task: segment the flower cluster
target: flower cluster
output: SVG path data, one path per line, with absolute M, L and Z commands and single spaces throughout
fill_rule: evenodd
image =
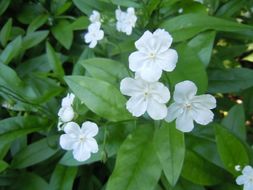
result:
M 175 89 L 173 97 L 174 101 L 167 109 L 166 104 L 170 99 L 170 92 L 168 88 L 158 80 L 161 78 L 163 71 L 170 72 L 175 69 L 178 58 L 176 50 L 170 48 L 173 40 L 172 36 L 168 32 L 163 29 L 158 29 L 152 33 L 149 31 L 144 32 L 140 39 L 135 42 L 136 51 L 130 54 L 129 59 L 129 67 L 135 74 L 135 78 L 130 78 L 128 77 L 122 80 L 120 86 L 121 93 L 131 97 L 127 102 L 126 107 L 133 116 L 139 117 L 147 112 L 152 119 L 157 120 L 165 119 L 168 123 L 176 119 L 176 128 L 183 132 L 189 132 L 193 130 L 194 126 L 193 120 L 194 121 L 200 124 L 205 125 L 212 121 L 214 114 L 209 110 L 216 107 L 216 101 L 214 97 L 210 95 L 196 95 L 197 91 L 196 85 L 190 81 L 183 81 L 175 85 Z
M 88 27 L 88 31 L 84 36 L 85 42 L 88 43 L 90 48 L 94 48 L 97 45 L 98 41 L 102 40 L 104 36 L 104 32 L 101 28 L 101 26 L 102 20 L 99 12 L 95 10 L 94 9 L 92 13 L 89 18 L 89 19 L 91 23 Z M 120 8 L 116 9 L 115 13 L 116 15 L 116 21 L 117 19 L 116 27 L 117 31 L 125 33 L 128 35 L 130 35 L 132 34 L 132 30 L 135 26 L 136 20 L 137 22 L 137 17 L 136 17 L 134 8 L 130 7 L 129 7 L 125 13 L 123 10 L 122 12 Z
M 90 15 L 89 19 L 91 22 L 91 23 L 88 27 L 88 32 L 85 34 L 84 39 L 85 37 L 85 42 L 88 43 L 90 48 L 94 48 L 97 44 L 98 41 L 103 39 L 104 35 L 104 31 L 102 30 L 101 29 L 101 22 L 100 13 L 94 10 L 92 14 L 93 15 Z
M 251 166 L 247 165 L 243 168 L 242 173 L 242 175 L 238 176 L 236 179 L 236 183 L 239 185 L 243 185 L 243 190 L 252 190 L 253 188 L 253 168 Z M 235 166 L 238 168 L 235 170 L 240 171 L 238 167 L 239 166 Z
M 58 112 L 59 119 L 58 126 L 58 131 L 62 130 L 66 133 L 60 136 L 60 145 L 62 149 L 69 150 L 73 150 L 73 155 L 76 160 L 81 162 L 86 160 L 90 158 L 91 154 L 92 153 L 96 153 L 98 150 L 98 146 L 96 141 L 93 137 L 98 134 L 98 128 L 96 124 L 92 122 L 87 121 L 83 123 L 81 129 L 78 124 L 72 121 L 74 118 L 75 113 L 73 108 L 73 104 L 75 96 L 73 93 L 69 93 L 66 97 L 63 98 L 61 103 L 61 107 Z
M 115 13 L 117 22 L 116 25 L 116 29 L 120 32 L 126 33 L 127 35 L 131 35 L 132 33 L 132 28 L 134 28 L 137 20 L 137 17 L 136 17 L 134 8 L 130 7 L 129 7 L 126 12 L 122 11 L 120 8 L 116 9 Z

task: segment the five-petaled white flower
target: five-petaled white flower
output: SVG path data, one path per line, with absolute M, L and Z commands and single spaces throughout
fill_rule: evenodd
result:
M 73 150 L 73 155 L 76 160 L 81 162 L 86 160 L 90 158 L 91 154 L 91 153 L 95 153 L 98 152 L 98 145 L 96 141 L 93 137 L 97 135 L 98 131 L 98 127 L 95 123 L 88 121 L 87 121 L 82 124 L 81 129 L 78 124 L 74 122 L 70 122 L 65 125 L 64 130 L 66 134 L 62 134 L 60 137 L 60 145 L 63 149 L 68 150 Z
M 101 23 L 101 19 L 100 14 L 98 11 L 94 10 L 93 10 L 91 15 L 90 15 L 89 19 L 91 22 L 92 23 L 97 23 L 95 22 Z
M 168 109 L 168 114 L 165 120 L 169 122 L 174 121 L 172 120 L 176 119 L 176 128 L 183 132 L 189 132 L 193 130 L 194 126 L 193 120 L 200 124 L 202 125 L 206 125 L 213 120 L 213 118 L 214 114 L 209 110 L 212 109 L 216 107 L 216 99 L 211 95 L 205 94 L 207 95 L 200 95 L 196 96 L 197 91 L 197 87 L 196 86 L 193 82 L 189 81 L 184 81 L 175 85 L 175 89 L 174 93 L 173 98 L 175 102 L 170 105 Z
M 129 7 L 126 12 L 120 10 L 122 9 L 118 8 L 115 12 L 117 21 L 116 25 L 116 29 L 120 32 L 126 33 L 127 35 L 131 35 L 132 33 L 132 28 L 134 28 L 137 20 L 137 17 L 136 17 L 134 8 L 130 7 Z
M 58 112 L 59 119 L 58 128 L 60 130 L 61 130 L 60 126 L 64 123 L 69 122 L 74 118 L 74 111 L 72 107 L 72 106 L 75 96 L 73 93 L 68 93 L 66 97 L 63 98 L 61 103 L 61 107 Z
M 104 35 L 103 29 L 102 31 L 100 28 L 101 24 L 97 22 L 93 23 L 88 26 L 88 33 L 85 34 L 84 38 L 86 43 L 90 43 L 89 46 L 90 48 L 94 48 L 97 44 L 98 41 L 103 39 Z
M 158 81 L 162 74 L 162 71 L 173 71 L 176 65 L 178 58 L 178 54 L 174 49 L 170 49 L 173 40 L 170 34 L 163 29 L 158 29 L 153 33 L 147 31 L 142 35 L 140 39 L 135 42 L 135 45 L 138 50 L 130 54 L 129 59 L 129 66 L 132 71 L 139 73 L 142 79 L 147 80 L 145 81 L 151 82 Z
M 253 168 L 251 166 L 247 165 L 247 167 L 246 165 L 242 171 L 242 175 L 241 175 L 236 178 L 236 183 L 239 185 L 244 185 L 243 190 L 252 190 L 253 188 Z
M 146 81 L 145 81 L 138 77 L 135 79 L 127 77 L 122 80 L 120 86 L 121 93 L 128 96 L 132 96 L 131 97 L 127 102 L 126 106 L 128 110 L 133 114 L 131 115 L 138 117 L 142 115 L 147 111 L 151 118 L 155 120 L 160 120 L 165 118 L 167 114 L 167 110 L 166 103 L 169 101 L 170 97 L 170 93 L 167 87 L 162 84 L 163 83 L 157 82 L 150 83 Z

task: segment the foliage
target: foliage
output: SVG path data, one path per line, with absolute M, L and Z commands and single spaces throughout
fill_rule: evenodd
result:
M 191 0 L 121 0 L 0 0 L 0 7 L 0 135 L 0 190 L 10 189 L 41 190 L 68 190 L 72 189 L 83 190 L 99 189 L 106 190 L 219 190 L 227 189 L 240 190 L 240 186 L 235 185 L 235 179 L 239 174 L 233 167 L 238 164 L 242 166 L 253 164 L 253 151 L 251 147 L 253 140 L 253 70 L 253 0 L 203 0 L 204 4 Z M 177 50 L 179 57 L 176 69 L 172 72 L 162 74 L 161 80 L 170 87 L 171 95 L 175 84 L 184 80 L 191 80 L 198 86 L 198 94 L 211 93 L 217 98 L 214 121 L 206 126 L 196 126 L 191 133 L 183 133 L 177 130 L 174 122 L 153 121 L 146 115 L 137 120 L 126 109 L 126 98 L 119 92 L 120 82 L 124 77 L 133 76 L 128 67 L 128 55 L 135 51 L 134 42 L 147 30 L 154 31 L 158 28 L 163 28 L 173 36 L 172 48 Z M 75 120 L 80 123 L 88 120 L 97 123 L 100 129 L 96 138 L 100 150 L 88 160 L 81 163 L 74 160 L 71 153 L 61 149 L 59 145 L 59 136 L 62 132 L 57 131 L 58 116 L 61 100 L 69 92 L 73 92 L 77 98 L 74 104 L 76 113 Z M 93 50 L 84 41 L 84 35 L 88 28 L 90 15 L 94 9 L 101 13 L 103 22 L 102 26 L 105 36 Z M 138 20 L 131 36 L 116 31 L 115 11 L 120 5 L 123 10 L 134 6 Z

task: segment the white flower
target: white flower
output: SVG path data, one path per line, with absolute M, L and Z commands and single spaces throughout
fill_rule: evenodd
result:
M 173 39 L 170 34 L 163 29 L 158 29 L 153 33 L 147 31 L 142 35 L 140 39 L 135 42 L 135 45 L 138 50 L 130 54 L 129 59 L 129 66 L 132 71 L 139 73 L 142 79 L 147 80 L 145 81 L 151 82 L 158 81 L 162 74 L 162 70 L 169 71 L 173 71 L 176 65 L 178 58 L 178 54 L 174 49 L 170 49 L 171 44 Z
M 95 23 L 93 23 L 88 26 L 88 33 L 85 34 L 84 38 L 86 43 L 90 43 L 89 46 L 90 48 L 94 48 L 97 44 L 97 41 L 102 40 L 104 36 L 104 34 L 103 30 L 100 29 L 101 24 L 97 22 Z
M 196 86 L 193 82 L 189 81 L 184 81 L 175 85 L 175 89 L 173 98 L 175 102 L 170 105 L 168 109 L 168 114 L 165 120 L 169 122 L 170 122 L 175 119 L 176 119 L 176 128 L 183 132 L 189 132 L 193 130 L 194 126 L 193 120 L 200 124 L 202 125 L 206 125 L 213 120 L 213 118 L 214 114 L 209 110 L 212 109 L 216 107 L 216 99 L 212 96 L 207 94 L 205 95 L 200 95 L 196 96 L 197 91 L 197 87 Z
M 73 93 L 68 93 L 67 96 L 62 99 L 61 106 L 63 107 L 67 107 L 72 106 L 75 96 Z
M 243 190 L 252 190 L 253 188 L 253 168 L 251 166 L 247 165 L 247 167 L 246 165 L 242 171 L 242 175 L 241 175 L 236 178 L 236 183 L 239 185 L 244 185 Z
M 147 111 L 151 118 L 155 120 L 159 120 L 165 118 L 167 114 L 167 109 L 165 104 L 169 101 L 170 97 L 170 93 L 167 87 L 163 85 L 163 84 L 159 82 L 155 82 L 151 83 L 145 81 L 140 78 L 133 79 L 128 77 L 129 78 L 125 78 L 121 81 L 120 88 L 122 94 L 132 97 L 127 101 L 126 108 L 133 114 L 131 115 L 138 117 L 142 115 Z
M 81 129 L 78 124 L 74 122 L 70 122 L 65 125 L 64 130 L 66 134 L 62 134 L 60 137 L 60 145 L 63 149 L 68 150 L 73 150 L 73 155 L 76 160 L 81 162 L 86 160 L 90 158 L 91 154 L 91 153 L 95 153 L 98 152 L 98 145 L 96 141 L 93 137 L 97 135 L 98 131 L 98 127 L 95 123 L 87 121 L 83 123 Z
M 116 25 L 116 29 L 120 32 L 126 33 L 127 35 L 131 35 L 132 31 L 132 27 L 133 29 L 135 26 L 136 20 L 137 22 L 137 17 L 136 17 L 134 8 L 130 7 L 129 7 L 126 12 L 120 10 L 122 9 L 118 8 L 115 12 L 117 21 Z
M 96 23 L 96 22 L 100 23 L 101 21 L 100 13 L 98 11 L 94 10 L 93 10 L 91 15 L 90 15 L 89 19 L 91 22 L 92 23 Z
M 240 165 L 236 165 L 235 168 L 236 171 L 241 171 L 241 166 Z

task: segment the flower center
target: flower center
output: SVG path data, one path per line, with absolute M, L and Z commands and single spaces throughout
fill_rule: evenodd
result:
M 86 137 L 82 134 L 79 135 L 79 139 L 82 143 L 83 142 L 86 140 Z
M 149 53 L 149 58 L 154 59 L 156 58 L 156 54 L 154 52 L 150 52 L 152 53 Z
M 189 110 L 190 108 L 191 110 L 191 106 L 192 107 L 190 103 L 185 103 L 184 106 L 184 108 Z

